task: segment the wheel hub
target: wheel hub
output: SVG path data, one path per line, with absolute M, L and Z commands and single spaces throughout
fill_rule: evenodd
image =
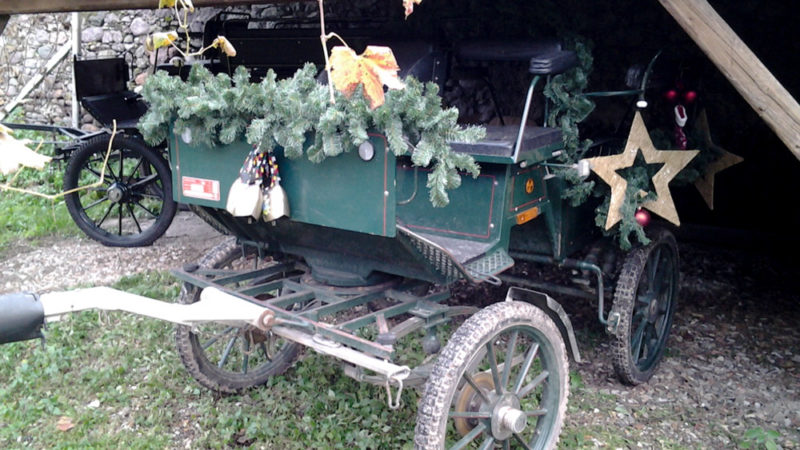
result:
M 475 374 L 472 378 L 474 382 L 483 392 L 489 401 L 488 403 L 484 402 L 480 394 L 474 390 L 472 386 L 468 384 L 464 386 L 456 398 L 455 411 L 460 413 L 469 412 L 486 412 L 490 418 L 491 434 L 495 439 L 502 441 L 508 439 L 514 434 L 518 434 L 524 431 L 527 426 L 527 415 L 520 409 L 520 402 L 516 395 L 509 393 L 498 395 L 495 392 L 493 379 L 491 374 L 484 372 Z M 455 418 L 455 429 L 463 436 L 467 435 L 482 419 Z
M 476 412 L 481 410 L 485 406 L 480 395 L 469 384 L 465 384 L 456 399 L 455 412 Z M 492 377 L 490 374 L 482 372 L 474 375 L 472 378 L 476 385 L 485 393 L 490 393 L 494 392 L 494 385 Z M 463 436 L 469 433 L 478 423 L 478 419 L 457 418 L 455 421 L 455 426 L 458 432 Z
M 127 187 L 123 184 L 116 182 L 109 187 L 107 191 L 107 195 L 110 200 L 115 203 L 121 203 L 127 199 L 129 195 L 129 191 Z
M 655 321 L 657 319 L 659 311 L 659 303 L 658 299 L 654 298 L 650 301 L 650 303 L 648 307 L 648 313 L 649 319 L 651 323 Z
M 496 402 L 492 411 L 491 426 L 492 436 L 498 440 L 504 440 L 509 439 L 512 435 L 521 433 L 527 427 L 527 416 L 520 408 L 520 403 L 517 397 L 512 394 L 504 394 Z

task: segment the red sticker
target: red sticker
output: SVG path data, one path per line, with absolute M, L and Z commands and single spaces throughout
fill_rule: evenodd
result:
M 220 201 L 220 185 L 218 180 L 211 180 L 184 176 L 182 179 L 182 188 L 183 196 L 215 201 Z

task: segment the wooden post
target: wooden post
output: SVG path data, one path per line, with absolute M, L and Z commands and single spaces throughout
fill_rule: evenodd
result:
M 745 99 L 773 130 L 795 156 L 800 160 L 800 106 L 797 102 L 756 56 L 717 13 L 706 0 L 659 0 L 662 5 L 676 20 L 728 79 Z

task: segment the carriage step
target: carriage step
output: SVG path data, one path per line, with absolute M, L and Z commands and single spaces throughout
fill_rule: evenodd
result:
M 477 279 L 488 281 L 494 278 L 498 274 L 508 269 L 514 265 L 514 261 L 504 249 L 500 248 L 492 253 L 470 262 L 464 266 L 470 275 Z

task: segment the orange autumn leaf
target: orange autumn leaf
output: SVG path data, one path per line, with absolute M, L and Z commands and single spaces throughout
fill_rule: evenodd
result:
M 370 103 L 370 108 L 374 109 L 383 104 L 385 100 L 383 89 L 384 84 L 390 89 L 401 89 L 406 87 L 398 77 L 399 67 L 390 48 L 377 46 L 368 46 L 362 54 L 358 55 L 349 47 L 337 46 L 332 49 L 330 58 L 331 76 L 334 87 L 349 98 L 360 84 L 364 86 L 364 95 Z
M 415 3 L 416 5 L 421 4 L 422 0 L 403 0 L 403 5 L 405 9 L 405 16 L 406 18 L 413 13 Z
M 63 432 L 69 431 L 71 429 L 75 427 L 75 425 L 70 417 L 65 416 L 61 416 L 58 421 L 56 427 L 57 425 L 57 429 Z

